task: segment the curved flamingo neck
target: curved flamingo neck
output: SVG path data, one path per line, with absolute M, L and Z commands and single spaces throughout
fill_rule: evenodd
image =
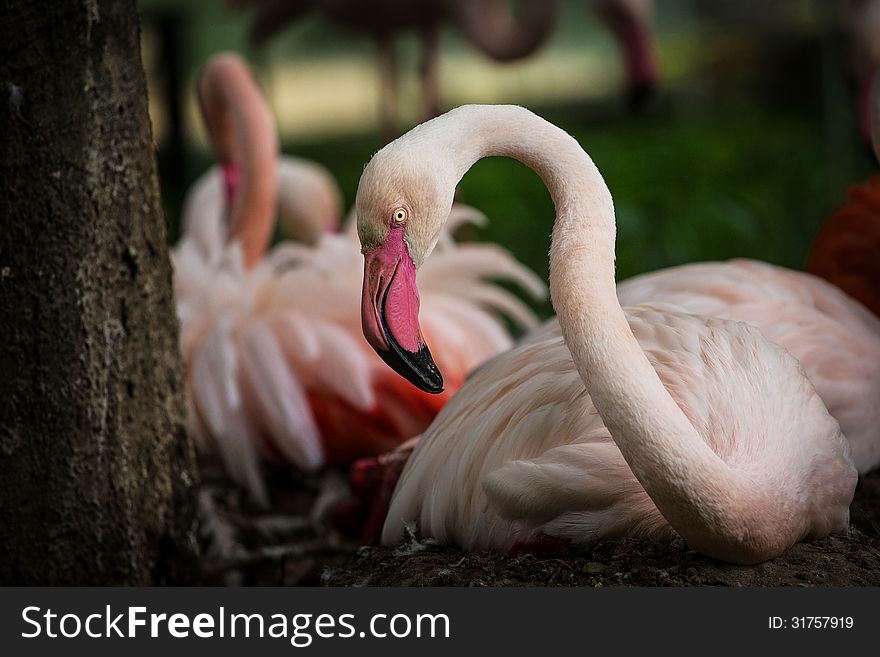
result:
M 767 508 L 755 503 L 755 492 L 743 473 L 732 469 L 708 446 L 666 390 L 632 332 L 617 299 L 614 271 L 615 222 L 612 197 L 596 166 L 574 138 L 525 109 L 514 106 L 464 106 L 426 124 L 442 145 L 444 155 L 452 158 L 457 181 L 480 158 L 493 155 L 512 156 L 537 172 L 545 183 L 557 208 L 550 257 L 550 291 L 565 340 L 579 373 L 599 413 L 631 469 L 667 520 L 693 547 L 722 558 L 741 559 L 741 553 L 730 554 L 730 541 L 743 540 L 743 536 L 720 536 L 723 527 L 737 533 L 750 521 L 750 509 Z
M 237 55 L 223 54 L 214 57 L 205 67 L 199 81 L 198 91 L 203 116 L 216 157 L 221 164 L 230 212 L 229 241 L 238 240 L 241 244 L 245 266 L 251 267 L 259 261 L 269 244 L 274 225 L 277 191 L 278 140 L 270 110 L 248 68 Z

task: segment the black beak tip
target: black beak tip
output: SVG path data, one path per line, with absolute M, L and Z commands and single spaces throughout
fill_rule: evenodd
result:
M 377 350 L 378 354 L 388 365 L 411 383 L 423 391 L 433 394 L 438 394 L 444 391 L 443 376 L 435 364 L 428 348 L 423 345 L 416 353 L 403 349 L 393 338 L 390 342 L 391 350 Z
M 422 343 L 416 352 L 403 348 L 388 328 L 385 310 L 390 281 L 383 292 L 381 303 L 377 304 L 379 311 L 379 323 L 381 330 L 389 349 L 374 348 L 385 363 L 418 388 L 431 394 L 438 394 L 443 392 L 443 378 L 432 357 L 426 345 Z M 392 280 L 397 272 L 396 267 Z
M 423 385 L 418 386 L 425 391 L 434 394 L 438 394 L 444 391 L 444 383 L 442 375 L 434 362 L 429 350 L 424 344 L 415 355 L 414 359 L 418 365 L 419 373 Z

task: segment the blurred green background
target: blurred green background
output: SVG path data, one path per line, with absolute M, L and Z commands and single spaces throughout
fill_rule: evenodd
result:
M 818 0 L 741 1 L 667 0 L 655 3 L 654 20 L 662 71 L 661 89 L 638 115 L 626 110 L 619 54 L 610 35 L 595 19 L 584 1 L 564 0 L 559 25 L 547 45 L 530 59 L 510 64 L 493 64 L 465 43 L 451 27 L 442 32 L 441 99 L 445 109 L 467 102 L 511 102 L 525 105 L 572 133 L 596 161 L 615 198 L 618 222 L 618 278 L 684 262 L 746 256 L 801 269 L 818 227 L 844 197 L 848 184 L 858 182 L 876 167 L 857 131 L 848 40 L 837 3 Z M 230 8 L 221 0 L 141 0 L 144 53 L 163 193 L 172 241 L 177 239 L 180 207 L 187 188 L 211 163 L 192 92 L 198 68 L 213 52 L 232 49 L 244 54 L 253 65 L 278 120 L 284 153 L 316 160 L 335 173 L 350 208 L 364 164 L 383 143 L 378 130 L 379 87 L 374 44 L 363 35 L 343 31 L 314 14 L 295 24 L 267 46 L 255 51 L 246 44 L 247 14 Z M 494 158 L 479 162 L 461 182 L 457 199 L 481 209 L 491 221 L 478 238 L 499 242 L 546 279 L 553 206 L 539 178 L 516 161 Z M 402 132 L 419 121 L 416 39 L 412 34 L 400 37 Z

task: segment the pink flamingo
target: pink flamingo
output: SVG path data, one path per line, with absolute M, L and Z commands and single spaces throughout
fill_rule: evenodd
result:
M 352 233 L 323 233 L 314 245 L 286 242 L 267 250 L 274 219 L 276 196 L 276 140 L 270 114 L 246 65 L 235 55 L 217 55 L 205 68 L 200 83 L 203 110 L 211 117 L 208 121 L 230 193 L 229 227 L 220 219 L 202 214 L 210 229 L 204 231 L 194 217 L 186 223 L 184 237 L 174 251 L 175 290 L 181 326 L 181 346 L 188 374 L 190 429 L 201 452 L 219 456 L 232 477 L 247 487 L 257 501 L 266 502 L 267 493 L 258 468 L 260 455 L 290 463 L 306 471 L 385 451 L 424 429 L 471 368 L 511 345 L 501 316 L 527 327 L 535 324 L 534 314 L 516 297 L 487 279 L 506 279 L 539 296 L 545 293 L 541 281 L 504 251 L 492 245 L 458 244 L 443 232 L 436 265 L 422 271 L 427 330 L 447 347 L 445 365 L 453 371 L 446 394 L 436 397 L 417 390 L 386 368 L 360 337 L 358 288 L 361 282 L 357 237 Z M 455 208 L 450 225 L 482 220 L 474 210 Z
M 205 66 L 198 82 L 198 96 L 206 129 L 222 173 L 227 202 L 230 206 L 228 240 L 240 242 L 245 265 L 250 268 L 265 251 L 271 239 L 277 188 L 278 139 L 271 113 L 249 69 L 239 57 L 231 53 L 217 55 Z M 240 185 L 241 178 L 247 179 L 248 184 Z
M 832 283 L 846 294 L 840 294 L 814 277 L 761 263 L 745 260 L 687 265 L 639 276 L 619 284 L 619 301 L 626 306 L 647 302 L 668 302 L 695 314 L 749 322 L 800 360 L 809 378 L 851 443 L 855 465 L 862 474 L 880 467 L 880 410 L 875 402 L 880 398 L 880 372 L 873 365 L 880 356 L 880 324 L 864 312 L 853 299 L 880 317 L 880 298 L 876 289 L 880 276 L 880 220 L 880 176 L 874 175 L 867 183 L 851 188 L 847 203 L 835 212 L 818 235 L 810 255 L 809 272 Z M 400 472 L 416 443 L 410 442 L 376 459 L 366 459 L 354 465 L 351 482 L 370 518 L 362 534 L 366 543 L 378 534 Z M 873 84 L 871 111 L 875 154 L 880 162 L 880 74 Z
M 443 385 L 419 328 L 415 271 L 427 259 L 450 206 L 456 183 L 477 159 L 490 155 L 512 156 L 537 171 L 547 185 L 558 211 L 551 246 L 551 293 L 559 320 L 475 371 L 420 439 L 397 485 L 381 538 L 388 545 L 400 541 L 407 523 L 416 522 L 422 535 L 470 549 L 505 548 L 545 536 L 574 541 L 625 535 L 666 539 L 678 534 L 690 545 L 710 556 L 738 563 L 754 563 L 776 556 L 801 539 L 846 530 L 857 475 L 847 442 L 795 358 L 745 323 L 689 314 L 665 303 L 621 309 L 614 280 L 614 212 L 611 196 L 595 165 L 572 137 L 521 107 L 467 105 L 421 125 L 375 154 L 363 173 L 357 195 L 358 230 L 365 257 L 362 321 L 365 337 L 395 370 L 427 391 Z

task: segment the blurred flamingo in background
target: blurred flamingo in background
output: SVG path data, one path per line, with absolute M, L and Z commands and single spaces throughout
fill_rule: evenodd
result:
M 266 103 L 242 59 L 225 53 L 212 59 L 205 67 L 198 85 L 202 108 L 223 175 L 209 178 L 214 188 L 227 186 L 228 223 L 214 193 L 199 192 L 208 201 L 203 209 L 191 198 L 182 240 L 174 250 L 175 290 L 181 327 L 181 347 L 187 370 L 190 429 L 201 452 L 219 456 L 232 478 L 246 486 L 257 501 L 265 503 L 268 497 L 259 469 L 259 455 L 294 464 L 306 472 L 328 464 L 345 464 L 358 457 L 381 453 L 423 430 L 472 368 L 512 344 L 502 318 L 527 328 L 536 322 L 533 313 L 516 296 L 487 280 L 505 278 L 537 297 L 546 293 L 543 283 L 501 248 L 486 244 L 457 244 L 447 232 L 439 235 L 438 256 L 421 274 L 426 331 L 445 346 L 443 364 L 451 372 L 444 395 L 432 396 L 417 389 L 386 368 L 361 337 L 358 291 L 362 280 L 358 240 L 352 231 L 321 234 L 314 245 L 286 241 L 267 251 L 278 200 L 276 171 L 277 136 Z M 473 209 L 454 207 L 450 227 L 484 219 Z M 309 207 L 308 198 L 297 201 Z
M 828 219 L 815 240 L 810 253 L 807 266 L 808 271 L 829 281 L 871 310 L 876 316 L 880 317 L 880 173 L 875 173 L 864 183 L 850 188 L 846 202 Z M 874 75 L 871 90 L 868 115 L 875 159 L 880 163 L 880 73 Z
M 229 0 L 233 6 L 253 8 L 250 35 L 253 43 L 260 45 L 289 25 L 313 11 L 344 27 L 369 33 L 377 42 L 380 80 L 381 124 L 385 136 L 396 135 L 397 99 L 397 62 L 394 49 L 394 34 L 407 29 L 416 29 L 420 34 L 422 50 L 420 72 L 422 86 L 424 119 L 436 116 L 441 110 L 439 90 L 439 32 L 442 22 L 451 22 L 477 50 L 497 62 L 509 62 L 530 56 L 546 42 L 555 27 L 558 9 L 556 0 L 524 0 L 516 17 L 512 14 L 509 0 L 383 0 L 367 3 L 356 0 Z M 651 26 L 652 0 L 588 0 L 588 4 L 598 19 L 606 25 L 616 38 L 624 61 L 628 102 L 632 107 L 639 108 L 655 88 L 658 80 L 658 59 Z
M 227 240 L 239 242 L 245 266 L 250 268 L 260 258 L 271 240 L 278 186 L 277 167 L 279 144 L 271 112 L 246 64 L 233 52 L 215 55 L 205 66 L 198 80 L 198 95 L 202 116 L 222 179 L 223 195 L 218 194 L 218 171 L 208 171 L 208 177 L 197 181 L 194 190 L 197 202 L 189 201 L 183 226 L 188 235 L 197 230 L 206 241 L 209 235 L 214 239 L 203 242 L 202 246 L 209 249 Z
M 439 66 L 439 31 L 441 22 L 452 22 L 475 48 L 495 61 L 508 62 L 529 56 L 547 40 L 555 27 L 557 8 L 557 0 L 523 0 L 517 17 L 511 13 L 509 0 L 378 0 L 371 2 L 356 0 L 229 0 L 232 6 L 253 7 L 249 38 L 255 44 L 260 45 L 289 25 L 314 11 L 342 27 L 367 33 L 375 40 L 378 50 L 379 77 L 381 82 L 380 99 L 380 119 L 383 134 L 389 138 L 397 133 L 397 60 L 394 47 L 394 38 L 399 32 L 413 29 L 419 32 L 422 50 L 420 71 L 425 119 L 434 116 L 440 111 L 438 80 Z
M 341 222 L 342 208 L 341 193 L 333 176 L 322 165 L 300 158 L 277 155 L 279 149 L 277 133 L 271 113 L 246 64 L 235 53 L 216 55 L 205 67 L 199 81 L 198 96 L 207 133 L 218 164 L 212 167 L 193 183 L 184 201 L 181 221 L 183 233 L 198 240 L 204 252 L 217 250 L 217 245 L 245 233 L 249 252 L 249 265 L 263 252 L 270 240 L 277 208 L 279 223 L 287 236 L 306 243 L 315 243 L 323 232 L 337 230 Z M 253 95 L 253 102 L 239 102 L 237 94 Z M 242 177 L 256 182 L 241 188 Z

